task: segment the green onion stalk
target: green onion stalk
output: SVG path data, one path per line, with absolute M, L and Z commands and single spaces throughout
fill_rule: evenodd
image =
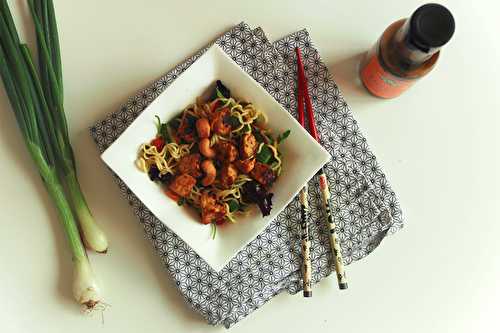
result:
M 6 0 L 0 0 L 0 74 L 16 120 L 30 155 L 57 210 L 72 253 L 72 259 L 74 267 L 73 293 L 76 300 L 88 312 L 103 306 L 99 293 L 95 277 L 89 262 L 81 235 L 92 248 L 103 251 L 107 250 L 107 242 L 102 232 L 93 221 L 77 180 L 73 153 L 70 145 L 62 101 L 62 83 L 59 50 L 52 0 L 28 1 L 37 33 L 39 52 L 39 73 L 36 68 L 29 47 L 20 41 Z M 75 211 L 80 223 L 75 219 Z
M 62 70 L 57 25 L 52 0 L 28 0 L 29 5 L 35 27 L 39 54 L 40 80 L 55 127 L 55 137 L 56 143 L 60 148 L 59 172 L 68 190 L 69 197 L 78 219 L 84 243 L 88 248 L 100 253 L 106 253 L 108 248 L 107 238 L 102 230 L 95 222 L 83 194 L 77 177 L 75 160 L 68 133 L 68 128 L 64 110 Z
M 37 145 L 28 141 L 28 145 L 32 147 L 29 151 L 37 166 L 46 188 L 57 209 L 61 220 L 72 252 L 73 272 L 73 282 L 72 291 L 75 299 L 85 312 L 90 312 L 104 306 L 99 294 L 98 284 L 90 264 L 78 230 L 77 224 L 75 220 L 70 206 L 67 200 L 62 186 L 59 181 L 57 173 L 54 168 L 49 166 L 45 158 Z

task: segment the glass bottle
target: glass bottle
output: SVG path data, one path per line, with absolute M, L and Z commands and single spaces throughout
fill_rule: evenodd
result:
M 418 8 L 409 19 L 401 19 L 391 24 L 384 32 L 372 49 L 368 51 L 361 63 L 360 70 L 361 80 L 369 92 L 378 97 L 385 98 L 393 98 L 398 96 L 412 85 L 415 81 L 429 73 L 435 65 L 440 55 L 440 48 L 450 40 L 455 30 L 454 18 L 448 9 L 438 4 L 427 4 Z

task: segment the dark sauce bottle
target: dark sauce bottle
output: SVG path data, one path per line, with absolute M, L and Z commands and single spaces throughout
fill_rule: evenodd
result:
M 412 85 L 415 81 L 429 73 L 435 65 L 440 55 L 440 48 L 450 40 L 455 30 L 455 21 L 450 11 L 442 5 L 436 4 L 427 4 L 418 8 L 409 19 L 402 19 L 395 22 L 387 28 L 372 49 L 368 51 L 360 66 L 360 76 L 363 83 L 369 92 L 378 97 L 385 98 L 393 98 L 398 96 Z

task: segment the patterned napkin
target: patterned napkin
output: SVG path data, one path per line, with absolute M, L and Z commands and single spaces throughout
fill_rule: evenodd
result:
M 403 226 L 401 210 L 397 199 L 360 130 L 348 106 L 313 45 L 307 31 L 301 30 L 271 44 L 260 27 L 254 30 L 244 23 L 240 23 L 214 41 L 292 114 L 296 117 L 296 68 L 294 48 L 299 45 L 302 51 L 318 128 L 322 144 L 330 153 L 333 159 L 326 166 L 326 172 L 331 184 L 330 190 L 333 195 L 334 215 L 338 228 L 345 264 L 361 259 L 374 250 L 388 233 L 393 233 Z M 186 301 L 212 325 L 222 324 L 228 328 L 249 314 L 277 294 L 285 290 L 293 294 L 301 290 L 300 205 L 296 199 L 258 236 L 234 257 L 222 271 L 216 273 L 181 239 L 158 220 L 127 187 L 121 179 L 114 175 L 123 194 L 128 200 L 154 247 Z M 152 101 L 206 50 L 207 46 L 133 97 L 118 111 L 91 127 L 90 132 L 102 153 Z M 325 218 L 322 211 L 319 187 L 316 177 L 309 182 L 311 218 L 310 229 L 312 240 L 311 254 L 314 284 L 329 275 L 333 268 Z

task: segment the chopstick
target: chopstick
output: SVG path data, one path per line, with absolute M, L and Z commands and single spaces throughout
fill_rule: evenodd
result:
M 309 216 L 308 193 L 307 183 L 301 190 L 299 198 L 301 209 L 301 242 L 302 258 L 303 292 L 303 297 L 312 297 L 312 266 L 310 256 L 310 237 L 308 228 Z M 298 108 L 299 122 L 305 129 L 304 112 L 304 90 L 302 86 L 302 82 L 299 78 L 298 86 Z
M 303 285 L 303 297 L 312 297 L 312 268 L 310 256 L 310 239 L 308 227 L 309 214 L 308 195 L 307 185 L 303 187 L 300 193 L 299 199 L 301 207 L 301 244 L 303 263 L 302 262 Z
M 336 230 L 336 226 L 332 215 L 331 204 L 328 180 L 322 167 L 319 172 L 319 181 L 322 197 L 323 206 L 326 214 L 329 230 L 329 238 L 333 256 L 338 283 L 339 289 L 343 290 L 348 288 L 347 279 L 343 263 L 341 250 Z M 299 89 L 298 90 L 298 113 L 299 121 L 304 128 L 304 101 L 307 110 L 310 135 L 320 144 L 319 137 L 315 123 L 312 103 L 309 95 L 306 77 L 301 54 L 300 48 L 296 47 L 295 50 L 297 56 L 298 82 Z

